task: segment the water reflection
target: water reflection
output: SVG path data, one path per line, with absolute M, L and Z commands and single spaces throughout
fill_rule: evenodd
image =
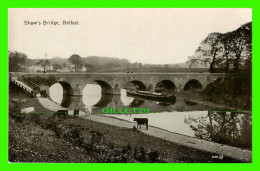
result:
M 102 95 L 101 97 L 101 87 L 98 85 L 91 84 L 87 84 L 84 88 L 83 91 L 83 95 L 82 99 L 85 106 L 89 107 L 93 106 L 99 102 L 101 100 L 103 100 L 105 103 L 104 99 L 105 98 L 101 99 Z
M 78 108 L 84 111 L 88 108 L 96 109 L 94 110 L 98 113 L 101 113 L 102 108 L 121 108 L 122 110 L 125 108 L 149 108 L 150 113 L 166 112 L 177 111 L 181 111 L 214 110 L 223 110 L 223 108 L 208 106 L 200 104 L 195 103 L 177 96 L 175 100 L 167 101 L 155 101 L 147 99 L 140 97 L 130 97 L 126 95 L 126 90 L 122 89 L 121 91 L 121 95 L 117 95 L 101 94 L 101 88 L 99 85 L 89 84 L 84 87 L 83 92 L 83 97 L 70 96 L 63 94 L 62 86 L 58 83 L 53 85 L 50 89 L 50 95 L 53 101 L 54 101 L 69 109 L 73 110 L 74 108 Z
M 97 103 L 92 106 L 101 108 L 102 106 L 102 108 L 105 107 L 112 101 L 113 95 L 105 94 L 104 93 L 101 97 L 101 98 Z M 86 98 L 88 98 L 87 96 Z
M 132 99 L 134 100 L 130 103 L 131 104 L 125 107 L 128 107 L 132 108 L 135 107 L 139 107 L 145 103 L 145 100 L 136 99 Z
M 55 102 L 58 102 L 56 103 L 61 104 L 63 99 L 64 99 L 63 94 L 63 89 L 61 85 L 62 84 L 56 83 L 52 85 L 49 90 L 51 99 Z
M 72 96 L 64 94 L 62 99 L 61 103 L 58 104 L 62 104 L 60 105 L 66 108 L 70 106 L 72 102 Z
M 188 106 L 193 106 L 198 105 L 198 103 L 187 100 L 189 99 L 184 99 L 185 104 L 190 105 Z
M 126 89 L 121 89 L 121 100 L 124 105 L 127 106 L 131 105 L 131 104 L 134 100 L 134 98 L 132 97 L 128 97 L 126 91 Z
M 191 115 L 187 118 L 185 118 L 184 123 L 188 124 L 194 132 L 195 137 L 223 144 L 250 149 L 252 148 L 251 144 L 252 140 L 252 117 L 251 113 L 240 112 L 212 111 L 208 111 L 208 114 L 205 116 L 195 117 Z

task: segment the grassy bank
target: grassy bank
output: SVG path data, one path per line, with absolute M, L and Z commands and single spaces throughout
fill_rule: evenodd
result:
M 251 110 L 252 98 L 251 88 L 252 86 L 251 81 L 251 77 L 250 72 L 246 72 L 245 71 L 241 72 L 227 75 L 224 79 L 218 79 L 214 81 L 207 86 L 203 92 L 204 99 L 210 101 L 217 102 L 215 103 L 225 104 L 228 106 L 236 107 L 240 109 L 247 110 Z
M 68 117 L 69 118 L 53 118 L 51 112 L 43 108 L 35 98 L 30 98 L 15 88 L 10 90 L 9 101 L 9 161 L 14 162 L 134 162 L 132 163 L 141 162 L 212 162 L 239 162 L 233 159 L 226 157 L 222 160 L 211 157 L 217 155 L 210 153 L 183 146 L 158 138 L 147 135 L 135 129 L 130 129 L 117 127 L 96 122 L 85 119 Z M 28 106 L 34 106 L 37 113 L 22 115 L 18 113 L 20 109 Z M 13 102 L 13 98 L 19 99 L 24 102 L 18 104 Z

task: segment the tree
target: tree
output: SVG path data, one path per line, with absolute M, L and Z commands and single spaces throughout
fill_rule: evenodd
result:
M 74 65 L 75 65 L 75 72 L 78 72 L 83 66 L 83 62 L 82 58 L 78 55 L 76 54 L 72 54 L 74 55 L 71 55 L 69 59 L 67 60 Z
M 67 66 L 67 65 L 64 61 L 64 64 L 63 62 L 61 66 L 64 68 L 68 67 Z
M 241 64 L 241 58 L 243 57 L 247 58 L 252 56 L 252 22 L 250 22 L 243 25 L 235 31 L 231 33 L 231 37 L 232 39 L 230 47 L 230 51 L 235 55 L 234 68 L 234 72 L 238 71 Z
M 22 69 L 22 65 L 26 62 L 27 58 L 27 55 L 23 53 L 15 51 L 15 52 L 8 51 L 9 63 L 9 70 L 10 72 L 14 72 L 21 71 Z
M 37 62 L 36 65 L 41 65 L 44 69 L 44 73 L 46 73 L 46 67 L 49 66 L 50 66 L 51 62 L 48 60 L 41 60 Z
M 227 33 L 224 35 L 223 36 L 221 39 L 221 43 L 223 44 L 223 59 L 225 60 L 225 64 L 223 64 L 225 69 L 224 69 L 227 74 L 229 72 L 230 64 L 232 56 L 231 47 L 231 42 L 232 40 L 230 32 L 228 33 Z M 221 63 L 220 61 L 219 63 Z
M 95 68 L 93 65 L 86 63 L 84 65 L 85 69 L 86 67 L 86 72 L 90 71 L 90 72 L 96 69 Z
M 210 64 L 210 72 L 215 72 L 216 68 L 229 72 L 231 67 L 235 73 L 241 68 L 251 68 L 252 50 L 252 22 L 250 22 L 241 26 L 241 27 L 234 31 L 223 34 L 217 33 L 212 33 L 207 36 L 202 42 L 196 51 L 194 55 L 189 57 L 188 63 L 190 64 L 190 67 L 200 63 L 203 64 Z
M 195 55 L 190 57 L 189 58 L 190 67 L 197 63 L 205 64 L 206 66 L 207 62 L 210 66 L 210 72 L 213 73 L 214 71 L 214 67 L 216 63 L 216 59 L 220 52 L 221 48 L 221 44 L 220 39 L 222 34 L 218 33 L 211 33 L 203 40 L 198 48 L 195 52 Z
M 252 123 L 252 118 L 250 114 L 241 112 L 233 112 L 213 111 L 209 111 L 207 116 L 196 117 L 190 116 L 187 119 L 186 117 L 184 122 L 189 125 L 194 132 L 194 136 L 198 138 L 204 139 L 209 141 L 213 141 L 219 143 L 226 144 L 243 147 L 250 148 L 251 141 L 248 139 L 251 137 Z
M 57 72 L 60 68 L 61 71 L 62 67 L 62 66 L 58 64 L 53 64 L 53 70 Z

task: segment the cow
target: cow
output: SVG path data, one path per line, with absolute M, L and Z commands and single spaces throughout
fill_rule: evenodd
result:
M 64 118 L 68 116 L 68 110 L 59 110 L 53 114 L 53 117 L 58 116 L 59 118 L 62 114 L 64 117 Z
M 146 127 L 146 130 L 148 130 L 148 119 L 146 118 L 134 118 L 134 121 L 138 122 L 137 123 L 137 130 L 139 125 L 141 130 L 141 125 L 143 124 L 144 125 L 145 123 Z
M 74 117 L 78 117 L 79 115 L 79 109 L 75 109 L 73 113 L 74 115 Z

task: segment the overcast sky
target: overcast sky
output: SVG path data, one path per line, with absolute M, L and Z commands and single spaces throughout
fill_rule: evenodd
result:
M 110 9 L 88 9 L 9 9 L 9 50 L 23 52 L 30 58 L 44 58 L 47 52 L 47 58 L 57 57 L 68 58 L 73 54 L 77 54 L 83 57 L 94 56 L 115 57 L 128 59 L 132 62 L 138 62 L 155 64 L 178 63 L 187 61 L 188 56 L 192 55 L 199 45 L 202 40 L 211 32 L 218 32 L 223 33 L 234 30 L 243 24 L 252 20 L 252 9 L 200 9 L 148 9 L 150 8 L 142 9 L 122 9 L 118 8 Z M 24 21 L 58 21 L 61 25 L 25 25 Z M 71 20 L 78 21 L 80 25 L 62 25 L 62 20 Z

